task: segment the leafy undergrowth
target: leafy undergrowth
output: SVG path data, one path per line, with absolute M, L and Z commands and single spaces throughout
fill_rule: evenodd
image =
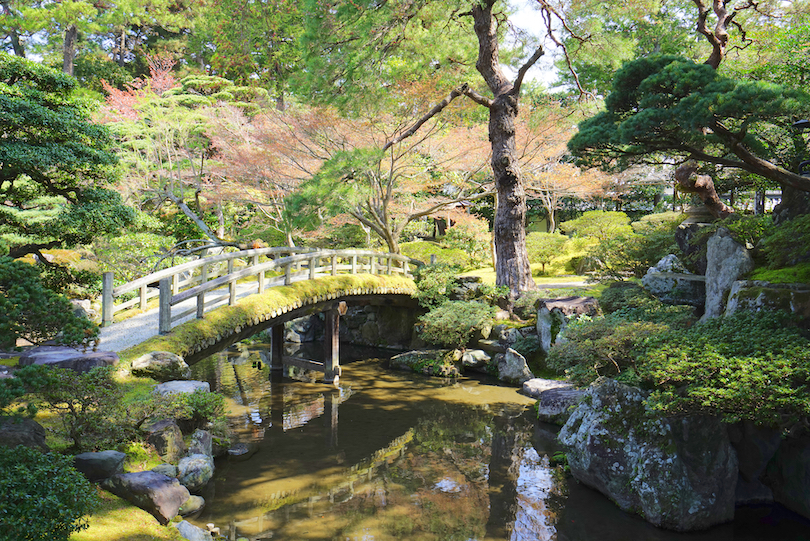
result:
M 89 528 L 80 532 L 75 533 L 70 537 L 70 541 L 152 541 L 156 540 L 177 541 L 183 540 L 177 529 L 169 526 L 161 526 L 152 515 L 105 491 L 97 489 L 101 503 L 98 509 L 89 517 Z
M 648 406 L 667 415 L 707 414 L 720 416 L 727 422 L 746 420 L 774 426 L 790 427 L 810 419 L 810 341 L 793 322 L 790 315 L 778 312 L 738 313 L 732 316 L 695 324 L 689 308 L 666 306 L 640 293 L 635 296 L 627 294 L 622 308 L 602 318 L 585 318 L 568 326 L 565 342 L 554 346 L 549 355 L 548 364 L 581 385 L 592 383 L 600 377 L 610 377 L 651 390 Z
M 345 275 L 298 282 L 290 285 L 271 288 L 260 295 L 252 295 L 239 301 L 233 306 L 222 307 L 206 314 L 205 319 L 194 320 L 173 328 L 169 334 L 154 337 L 120 353 L 121 362 L 128 363 L 144 354 L 154 351 L 169 351 L 184 357 L 193 351 L 196 346 L 210 339 L 231 334 L 234 329 L 247 327 L 255 324 L 257 318 L 264 316 L 269 318 L 272 313 L 301 305 L 302 300 L 332 296 L 336 297 L 360 290 L 384 290 L 390 293 L 396 291 L 413 295 L 416 291 L 416 286 L 410 278 L 399 276 L 362 275 Z

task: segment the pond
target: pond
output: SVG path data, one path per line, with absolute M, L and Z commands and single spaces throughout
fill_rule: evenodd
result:
M 195 378 L 207 381 L 230 400 L 237 440 L 255 443 L 259 450 L 245 461 L 218 460 L 216 475 L 205 491 L 206 508 L 191 521 L 201 527 L 213 522 L 227 539 L 272 540 L 424 540 L 673 541 L 810 540 L 810 523 L 779 507 L 749 507 L 739 509 L 735 523 L 688 535 L 658 530 L 637 517 L 622 512 L 603 496 L 565 476 L 562 467 L 554 464 L 556 427 L 532 420 L 532 400 L 493 380 L 470 378 L 448 381 L 388 370 L 380 350 L 341 348 L 342 374 L 338 388 L 320 383 L 318 374 L 290 367 L 283 381 L 269 381 L 268 348 L 258 344 L 248 347 L 239 345 L 194 365 Z

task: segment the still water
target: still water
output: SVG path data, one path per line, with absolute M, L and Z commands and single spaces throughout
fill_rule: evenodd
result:
M 768 507 L 739 509 L 735 523 L 688 535 L 657 530 L 636 517 L 623 513 L 600 494 L 577 483 L 551 462 L 556 452 L 555 427 L 535 422 L 531 414 L 533 401 L 492 380 L 468 378 L 445 381 L 387 369 L 379 351 L 341 348 L 343 371 L 338 388 L 320 383 L 319 374 L 290 368 L 282 382 L 270 382 L 265 347 L 239 346 L 211 357 L 194 366 L 195 378 L 206 380 L 231 401 L 232 423 L 238 441 L 254 443 L 258 449 L 247 461 L 218 460 L 216 476 L 203 494 L 207 503 L 201 515 L 191 520 L 200 527 L 213 522 L 228 539 L 270 540 L 327 540 L 594 541 L 713 541 L 810 540 L 810 524 L 785 510 Z

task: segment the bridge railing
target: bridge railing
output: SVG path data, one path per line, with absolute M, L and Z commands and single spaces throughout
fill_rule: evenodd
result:
M 317 250 L 302 248 L 263 248 L 213 256 L 160 271 L 115 288 L 112 287 L 112 273 L 105 273 L 102 300 L 103 325 L 110 325 L 115 313 L 136 306 L 145 309 L 149 300 L 159 296 L 159 332 L 164 333 L 169 331 L 173 322 L 193 314 L 202 319 L 205 312 L 227 303 L 234 304 L 237 294 L 237 283 L 256 278 L 256 293 L 262 293 L 266 288 L 330 275 L 367 273 L 376 274 L 403 274 L 409 276 L 411 267 L 422 263 L 402 255 L 353 250 Z M 115 306 L 115 299 L 133 291 L 138 291 L 138 296 Z M 196 297 L 195 307 L 186 306 L 180 312 L 172 313 L 174 307 Z M 234 262 L 241 259 L 248 261 L 244 267 L 237 269 Z M 224 270 L 216 270 L 221 265 Z
M 135 307 L 145 311 L 150 300 L 159 296 L 158 283 L 165 278 L 171 279 L 171 292 L 176 293 L 234 271 L 234 267 L 256 264 L 263 260 L 281 258 L 291 255 L 315 251 L 315 249 L 298 247 L 271 247 L 225 253 L 207 257 L 158 271 L 116 287 L 113 286 L 114 273 L 108 272 L 103 274 L 102 297 L 102 326 L 111 324 L 116 313 Z M 137 292 L 135 297 L 122 302 L 118 299 L 129 297 L 132 292 Z

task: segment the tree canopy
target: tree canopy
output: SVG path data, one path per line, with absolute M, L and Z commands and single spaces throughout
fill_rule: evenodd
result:
M 77 84 L 73 78 L 30 61 L 0 52 L 0 191 L 0 242 L 13 258 L 43 249 L 89 242 L 94 236 L 117 231 L 133 219 L 135 213 L 123 204 L 119 193 L 105 187 L 114 177 L 115 156 L 110 148 L 111 140 L 105 127 L 90 122 L 88 105 L 71 93 Z
M 615 75 L 611 92 L 605 101 L 605 110 L 579 124 L 579 132 L 570 139 L 568 147 L 582 165 L 621 169 L 633 164 L 697 161 L 750 172 L 779 183 L 810 192 L 810 179 L 793 172 L 796 164 L 783 162 L 774 148 L 794 136 L 791 129 L 792 123 L 810 112 L 810 96 L 801 91 L 762 81 L 737 80 L 724 76 L 710 65 L 697 63 L 676 55 L 655 55 L 626 63 Z

